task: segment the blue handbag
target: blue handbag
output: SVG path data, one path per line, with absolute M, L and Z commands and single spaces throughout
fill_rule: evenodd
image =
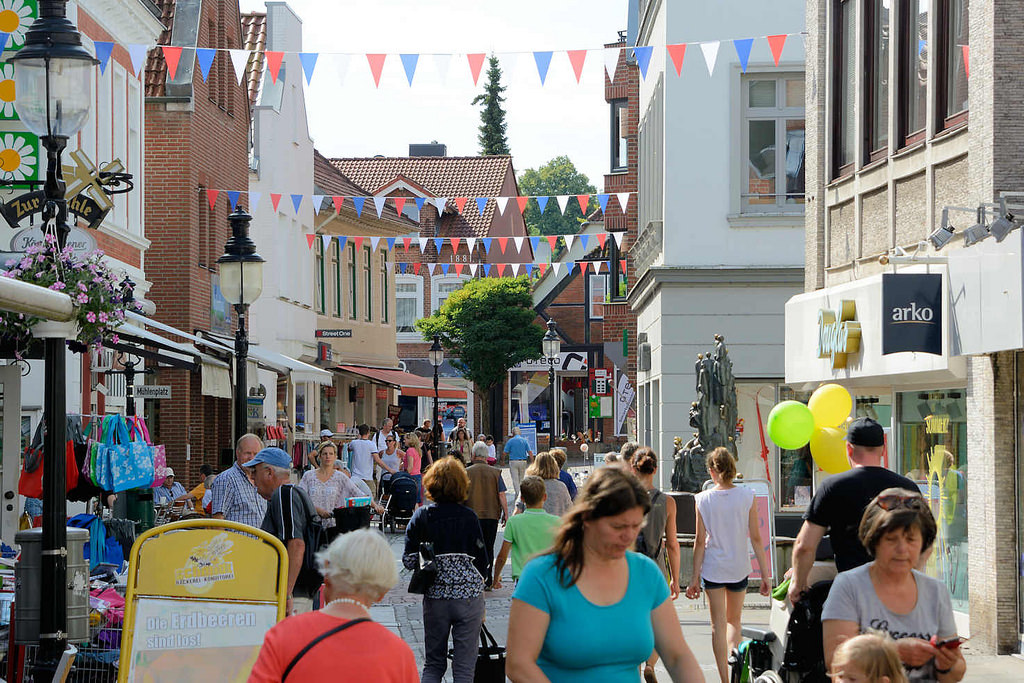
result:
M 105 449 L 109 463 L 111 486 L 110 490 L 118 492 L 136 488 L 148 488 L 154 479 L 154 462 L 152 448 L 142 440 L 132 440 L 126 422 L 122 416 L 116 415 L 114 425 L 114 433 L 117 443 L 111 444 Z

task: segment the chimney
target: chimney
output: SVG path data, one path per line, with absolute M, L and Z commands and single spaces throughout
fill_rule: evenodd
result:
M 409 156 L 430 157 L 447 157 L 447 149 L 445 144 L 441 144 L 434 141 L 430 143 L 418 144 L 409 144 Z

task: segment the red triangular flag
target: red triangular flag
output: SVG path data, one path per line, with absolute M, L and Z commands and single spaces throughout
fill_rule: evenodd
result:
M 461 276 L 465 264 L 461 263 L 455 263 L 454 266 L 456 273 L 456 275 Z
M 421 263 L 417 262 L 413 264 L 413 271 L 415 275 L 419 275 L 419 274 L 421 267 Z
M 571 63 L 577 82 L 580 83 L 582 71 L 587 54 L 587 50 L 568 50 L 567 54 Z
M 366 54 L 367 59 L 374 79 L 375 84 L 379 89 L 379 84 L 383 68 L 387 55 L 385 54 Z
M 686 50 L 686 43 L 680 44 L 668 45 L 667 50 L 678 76 L 681 75 L 681 70 L 683 63 Z
M 276 84 L 284 52 L 278 51 L 265 51 L 264 53 L 267 63 L 267 67 L 272 79 L 272 82 Z
M 537 264 L 540 274 L 542 277 L 544 275 L 549 264 L 545 263 L 542 262 Z
M 498 240 L 501 252 L 504 254 L 507 246 L 508 238 L 504 237 L 499 237 Z
M 556 249 L 558 237 L 558 235 L 550 235 L 546 237 L 552 251 Z
M 769 35 L 767 38 L 776 68 L 778 66 L 787 37 L 786 33 L 778 35 Z
M 969 79 L 969 55 L 970 49 L 969 45 L 961 45 L 964 63 L 965 72 L 965 76 Z
M 308 245 L 310 249 L 312 249 L 316 236 L 315 234 L 307 234 L 306 236 Z
M 182 52 L 182 47 L 162 46 L 164 57 L 167 64 L 168 74 L 172 81 L 175 77 Z
M 462 238 L 455 237 L 450 238 L 450 242 L 452 246 L 453 253 L 457 252 Z
M 456 206 L 459 213 L 461 214 L 468 199 L 467 197 L 455 197 L 453 200 Z
M 598 240 L 600 247 L 603 249 L 605 245 L 607 237 L 607 233 L 597 233 L 596 236 Z
M 271 193 L 272 204 L 274 211 L 277 211 L 279 203 L 282 197 L 282 194 L 276 193 Z
M 216 203 L 220 190 L 209 189 L 206 191 L 211 211 L 215 208 Z
M 336 212 L 340 213 L 344 202 L 344 196 L 333 196 L 332 198 L 333 202 Z
M 362 245 L 364 238 L 365 237 L 360 236 L 356 236 L 358 237 L 353 237 L 354 242 L 356 246 L 356 251 L 361 251 Z
M 585 219 L 587 212 L 587 207 L 589 203 L 590 195 L 576 195 L 581 211 Z
M 406 197 L 395 197 L 393 199 L 395 204 L 396 212 L 401 215 L 406 201 Z
M 408 252 L 409 249 L 411 244 L 411 238 L 407 237 L 403 237 L 403 243 L 405 251 Z
M 521 213 L 524 213 L 529 198 L 524 196 L 517 196 L 516 201 Z
M 503 263 L 499 263 L 494 265 L 496 269 L 499 277 L 504 277 L 504 272 L 508 264 Z
M 483 61 L 485 57 L 485 53 L 474 53 L 472 54 L 467 54 L 467 58 L 473 79 L 474 85 L 478 85 L 479 77 L 481 72 Z
M 626 260 L 624 259 L 620 259 L 619 263 L 620 265 L 620 270 L 623 272 L 627 271 L 626 270 Z

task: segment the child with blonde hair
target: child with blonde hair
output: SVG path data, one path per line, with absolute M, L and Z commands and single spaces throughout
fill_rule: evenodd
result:
M 899 657 L 894 641 L 883 635 L 873 634 L 862 634 L 844 641 L 837 647 L 833 656 L 831 678 L 832 683 L 907 683 L 908 680 Z

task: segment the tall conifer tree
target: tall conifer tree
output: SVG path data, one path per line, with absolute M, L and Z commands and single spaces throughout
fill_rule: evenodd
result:
M 480 154 L 485 155 L 511 155 L 506 134 L 505 112 L 502 105 L 506 98 L 501 94 L 507 89 L 501 83 L 502 72 L 497 57 L 492 54 L 489 58 L 489 66 L 484 93 L 476 96 L 472 101 L 473 105 L 483 104 L 478 140 L 480 144 Z

